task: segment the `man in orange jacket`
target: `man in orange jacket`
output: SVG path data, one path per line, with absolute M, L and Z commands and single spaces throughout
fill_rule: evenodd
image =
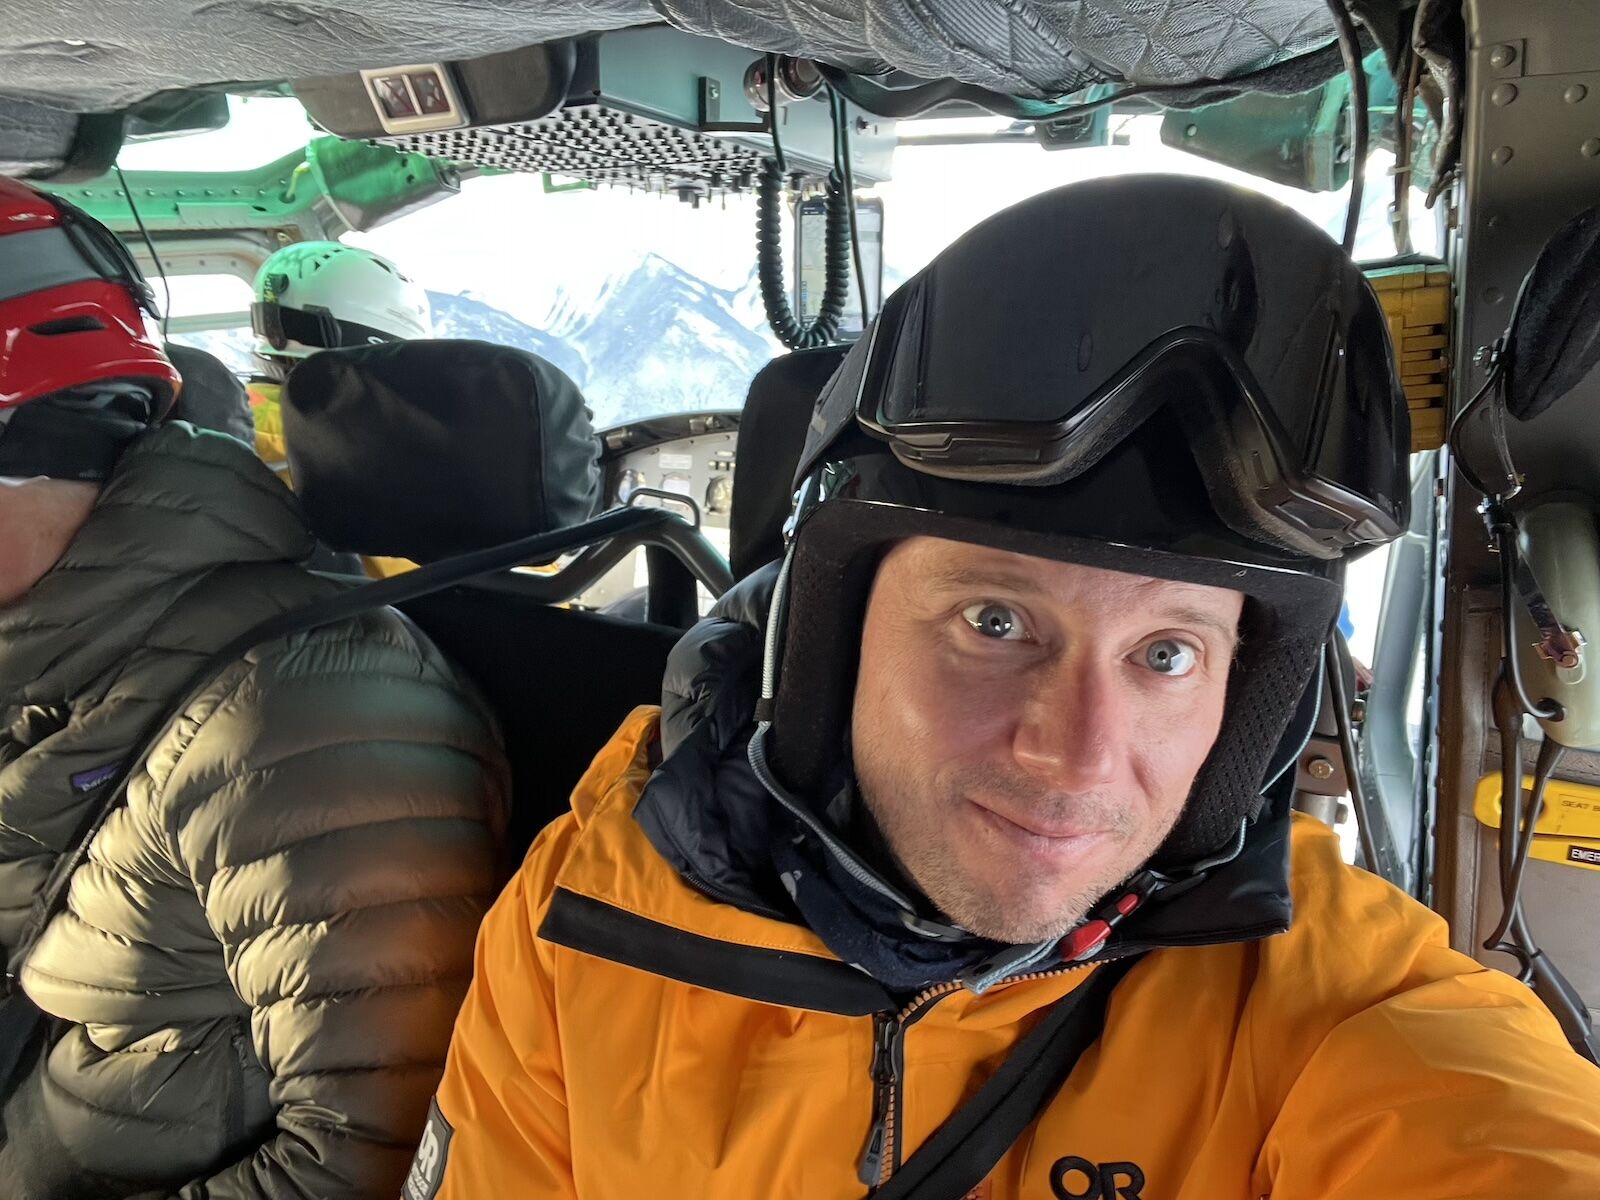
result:
M 1298 709 L 1339 611 L 1345 560 L 1406 527 L 1407 413 L 1375 295 L 1336 245 L 1276 203 L 1209 180 L 1137 176 L 1070 186 L 1010 209 L 972 231 L 899 291 L 825 391 L 811 422 L 785 561 L 740 586 L 674 652 L 663 711 L 637 711 L 595 761 L 566 816 L 546 830 L 482 927 L 475 974 L 405 1200 L 819 1197 L 1150 1200 L 1591 1199 L 1600 1194 L 1600 1072 L 1571 1051 L 1552 1017 L 1523 985 L 1450 950 L 1443 921 L 1387 883 L 1343 864 L 1332 832 L 1286 811 L 1280 780 L 1308 732 Z

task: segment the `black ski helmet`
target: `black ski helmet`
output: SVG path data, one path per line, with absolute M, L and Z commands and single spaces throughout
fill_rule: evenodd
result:
M 803 797 L 825 794 L 848 768 L 848 726 L 867 594 L 883 552 L 904 537 L 930 535 L 1141 575 L 1228 587 L 1246 594 L 1244 622 L 1220 733 L 1157 863 L 1174 867 L 1228 852 L 1260 810 L 1262 792 L 1300 748 L 1281 748 L 1340 608 L 1345 561 L 1407 527 L 1409 422 L 1383 312 L 1366 279 L 1334 241 L 1291 209 L 1250 191 L 1208 179 L 1154 175 L 1111 178 L 1062 187 L 1005 210 L 963 236 L 895 294 L 820 396 L 797 473 L 797 501 L 771 617 L 756 747 L 782 787 Z

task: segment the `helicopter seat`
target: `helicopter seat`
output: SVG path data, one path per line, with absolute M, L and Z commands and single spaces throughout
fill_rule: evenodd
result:
M 577 387 L 552 365 L 527 352 L 480 342 L 434 340 L 330 351 L 311 356 L 291 373 L 283 395 L 289 459 L 312 531 L 331 546 L 360 554 L 399 556 L 425 565 L 533 535 L 577 526 L 593 515 L 600 493 L 599 446 Z M 550 604 L 543 578 L 509 570 L 405 602 L 399 606 L 480 689 L 498 716 L 513 775 L 513 807 L 507 841 L 515 863 L 542 826 L 566 811 L 572 789 L 596 753 L 635 706 L 659 702 L 666 657 L 682 631 L 639 622 L 628 622 Z
M 792 507 L 793 483 L 811 416 L 822 390 L 845 357 L 848 346 L 829 346 L 787 354 L 768 363 L 753 379 L 741 417 L 730 520 L 730 563 L 735 579 L 742 579 L 783 554 L 783 527 Z

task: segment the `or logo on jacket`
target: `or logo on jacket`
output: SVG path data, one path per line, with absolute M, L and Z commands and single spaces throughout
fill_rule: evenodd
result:
M 436 1100 L 430 1104 L 427 1122 L 405 1185 L 403 1200 L 434 1200 L 443 1179 L 453 1129 L 443 1116 Z
M 1056 1161 L 1050 1172 L 1051 1195 L 1059 1200 L 1143 1200 L 1145 1177 L 1143 1171 L 1132 1162 L 1116 1162 L 1096 1163 L 1082 1157 L 1068 1156 Z

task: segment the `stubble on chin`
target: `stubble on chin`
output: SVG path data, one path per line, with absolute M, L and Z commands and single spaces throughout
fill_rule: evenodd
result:
M 911 804 L 899 798 L 895 785 L 874 779 L 871 768 L 859 780 L 860 794 L 899 863 L 923 893 L 949 920 L 977 936 L 1011 944 L 1028 944 L 1061 938 L 1073 930 L 1105 895 L 1136 873 L 1154 854 L 1178 819 L 1178 812 L 1159 826 L 1140 830 L 1124 810 L 1103 809 L 1100 823 L 1111 827 L 1120 847 L 1115 861 L 1076 884 L 1058 880 L 1028 881 L 999 865 L 981 872 L 962 860 L 961 848 L 940 830 L 923 824 L 957 812 L 966 802 L 958 791 L 934 805 Z M 991 791 L 1008 792 L 1015 789 L 990 779 Z

